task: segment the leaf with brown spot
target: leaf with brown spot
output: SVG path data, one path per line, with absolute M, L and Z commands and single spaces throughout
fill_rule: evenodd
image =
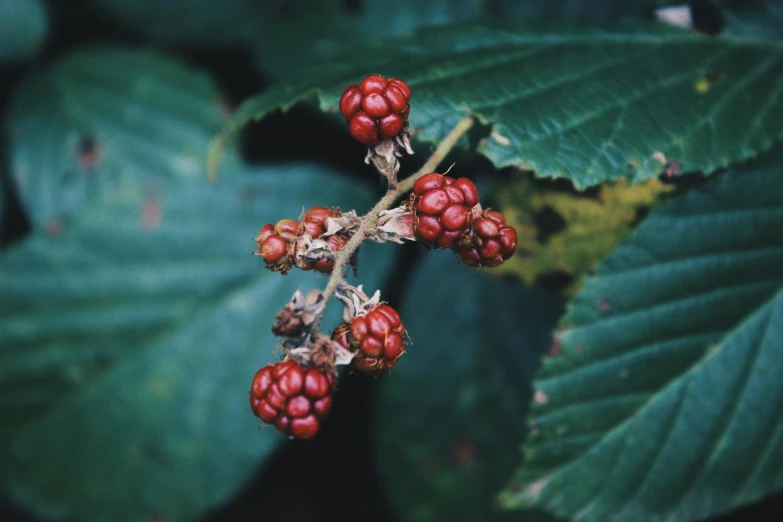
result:
M 19 85 L 12 99 L 6 125 L 9 138 L 10 170 L 22 203 L 35 228 L 45 226 L 50 220 L 63 217 L 78 209 L 96 189 L 108 202 L 124 191 L 143 191 L 149 179 L 165 183 L 185 180 L 194 182 L 206 177 L 206 158 L 210 140 L 224 123 L 215 87 L 207 76 L 163 55 L 115 48 L 95 48 L 70 54 L 47 69 L 35 73 Z M 226 153 L 226 166 L 233 169 L 238 163 L 238 157 L 231 148 Z

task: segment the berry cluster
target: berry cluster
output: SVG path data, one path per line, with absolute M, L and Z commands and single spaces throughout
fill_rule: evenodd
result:
M 417 240 L 428 248 L 452 248 L 467 265 L 475 267 L 496 267 L 510 258 L 517 248 L 517 233 L 499 212 L 481 207 L 477 187 L 467 178 L 455 178 L 434 172 L 415 175 L 400 182 L 397 177 L 403 150 L 412 154 L 408 131 L 411 90 L 403 80 L 374 75 L 346 88 L 339 102 L 340 111 L 348 122 L 351 135 L 369 147 L 365 161 L 373 164 L 388 181 L 389 193 L 362 219 L 353 211 L 343 213 L 339 209 L 316 206 L 306 211 L 298 221 L 286 219 L 264 225 L 255 240 L 267 267 L 285 274 L 292 266 L 332 274 L 324 292 L 314 290 L 304 296 L 299 290 L 277 315 L 271 331 L 280 338 L 276 349 L 284 354 L 282 361 L 269 364 L 255 373 L 250 392 L 250 402 L 253 414 L 290 437 L 308 440 L 316 435 L 332 404 L 338 365 L 348 365 L 352 371 L 376 376 L 392 370 L 406 350 L 407 333 L 400 315 L 392 306 L 380 300 L 379 291 L 369 298 L 360 286 L 352 287 L 343 280 L 344 273 L 349 265 L 356 267 L 355 258 L 360 240 L 368 239 L 385 243 Z M 329 337 L 318 331 L 327 300 L 332 293 L 344 304 L 343 318 Z M 450 147 L 471 127 L 469 118 L 456 128 L 444 142 Z M 410 189 L 410 198 L 396 209 L 389 207 Z
M 478 190 L 470 180 L 463 178 L 456 179 L 436 173 L 430 173 L 424 175 L 415 182 L 410 204 L 414 213 L 414 231 L 416 239 L 431 248 L 453 248 L 467 265 L 475 267 L 495 267 L 507 260 L 515 253 L 517 246 L 517 237 L 515 229 L 506 223 L 502 213 L 488 209 L 482 212 L 479 202 Z
M 315 436 L 319 429 L 321 420 L 325 418 L 332 406 L 332 394 L 336 380 L 332 372 L 325 372 L 313 367 L 305 368 L 296 360 L 290 359 L 277 363 L 269 364 L 257 372 L 253 380 L 250 395 L 250 401 L 253 412 L 265 423 L 275 425 L 278 430 L 287 435 L 300 439 L 309 439 Z
M 322 273 L 331 273 L 334 265 L 333 255 L 340 251 L 351 237 L 352 233 L 348 232 L 331 234 L 324 237 L 328 229 L 328 219 L 341 217 L 339 209 L 331 209 L 321 206 L 315 206 L 306 211 L 299 222 L 289 219 L 282 219 L 275 224 L 269 223 L 263 226 L 255 240 L 258 246 L 256 254 L 261 256 L 269 269 L 286 273 L 294 264 L 302 270 L 315 270 Z M 321 239 L 324 241 L 331 255 L 308 259 L 301 256 L 297 257 L 297 244 L 301 239 L 310 242 Z
M 436 173 L 429 173 L 418 179 L 413 187 L 413 205 L 415 212 L 415 232 L 418 240 L 431 247 L 453 248 L 468 231 L 473 223 L 473 215 L 472 210 L 478 203 L 479 198 L 478 191 L 474 184 L 466 178 L 456 179 Z
M 258 236 L 254 239 L 258 246 L 258 250 L 256 254 L 261 256 L 267 264 L 269 269 L 286 271 L 291 265 L 288 254 L 295 241 L 299 228 L 299 223 L 290 219 L 282 219 L 275 224 L 269 223 L 265 224 L 260 230 Z
M 386 304 L 379 304 L 364 314 L 356 317 L 349 322 L 342 322 L 334 331 L 332 339 L 355 355 L 350 365 L 353 370 L 372 375 L 377 375 L 388 371 L 394 366 L 405 351 L 405 330 L 398 312 Z
M 410 109 L 409 101 L 412 93 L 406 82 L 393 78 L 387 79 L 380 75 L 372 75 L 364 78 L 360 85 L 349 85 L 343 93 L 339 102 L 339 109 L 343 117 L 348 121 L 350 134 L 358 141 L 369 146 L 375 145 L 382 139 L 390 139 L 402 133 L 407 128 Z
M 467 265 L 475 267 L 496 267 L 506 261 L 515 253 L 517 246 L 517 237 L 516 230 L 511 226 L 506 224 L 504 216 L 499 212 L 488 209 L 476 220 L 464 245 L 460 245 L 456 250 L 460 257 Z

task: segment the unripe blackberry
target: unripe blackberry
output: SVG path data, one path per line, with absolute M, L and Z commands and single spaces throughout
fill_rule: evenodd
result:
M 466 178 L 456 179 L 436 173 L 429 173 L 418 179 L 413 187 L 413 208 L 415 212 L 414 226 L 417 239 L 433 248 L 451 248 L 457 245 L 473 224 L 473 207 L 478 204 L 479 197 L 478 191 L 473 182 Z
M 387 79 L 379 75 L 374 75 L 364 78 L 360 85 L 350 85 L 344 91 L 340 99 L 339 106 L 340 112 L 349 124 L 349 130 L 352 136 L 358 141 L 369 146 L 375 145 L 382 139 L 392 138 L 406 130 L 410 108 L 411 89 L 404 81 L 393 78 Z
M 405 330 L 399 314 L 391 307 L 382 303 L 365 314 L 354 318 L 350 323 L 340 323 L 333 333 L 332 339 L 353 353 L 354 357 L 351 363 L 351 368 L 364 373 L 375 375 L 383 373 L 389 370 L 394 366 L 405 351 Z
M 296 238 L 299 227 L 299 223 L 289 219 L 282 219 L 275 224 L 269 223 L 263 226 L 255 240 L 258 246 L 258 251 L 254 253 L 261 256 L 267 264 L 267 267 L 274 270 L 287 271 L 291 265 L 288 252 Z
M 497 267 L 514 255 L 517 247 L 517 237 L 516 230 L 505 222 L 504 216 L 499 212 L 488 209 L 475 221 L 467 241 L 455 249 L 465 263 L 470 266 L 477 267 Z
M 300 229 L 300 233 L 306 233 L 313 239 L 322 239 L 323 234 L 327 231 L 328 225 L 327 221 L 331 217 L 336 217 L 339 211 L 334 210 L 321 206 L 314 206 L 307 211 L 302 218 Z M 331 273 L 334 266 L 334 259 L 323 259 L 307 263 L 301 267 L 304 270 L 315 270 L 322 273 Z M 331 250 L 335 254 L 343 248 L 352 235 L 349 234 L 332 234 L 325 239 Z
M 316 435 L 320 427 L 320 423 L 326 416 L 331 408 L 333 391 L 336 380 L 334 374 L 311 367 L 305 368 L 295 360 L 288 360 L 276 363 L 269 364 L 257 372 L 253 380 L 250 393 L 250 404 L 254 414 L 267 424 L 272 424 L 280 431 L 289 436 L 300 439 L 310 439 Z

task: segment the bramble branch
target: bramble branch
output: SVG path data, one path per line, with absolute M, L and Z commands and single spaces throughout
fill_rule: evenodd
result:
M 367 232 L 375 227 L 380 213 L 390 208 L 401 197 L 412 189 L 416 181 L 424 175 L 433 171 L 445 158 L 451 151 L 460 139 L 474 124 L 473 118 L 469 116 L 460 121 L 440 143 L 425 164 L 414 174 L 395 185 L 390 184 L 388 191 L 380 201 L 364 216 L 358 229 L 345 246 L 337 253 L 333 270 L 325 288 L 323 292 L 324 300 L 328 300 L 333 295 L 339 284 L 343 280 L 344 272 L 349 263 L 351 258 L 361 244 L 367 237 Z

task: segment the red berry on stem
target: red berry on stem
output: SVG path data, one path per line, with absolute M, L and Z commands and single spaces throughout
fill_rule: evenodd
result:
M 517 239 L 516 230 L 505 222 L 505 219 L 501 213 L 488 209 L 476 221 L 472 229 L 469 241 L 465 244 L 454 248 L 467 265 L 475 267 L 497 267 L 514 255 L 517 247 Z
M 255 240 L 259 245 L 265 241 L 269 237 L 275 233 L 275 227 L 273 223 L 268 223 L 263 226 L 260 230 L 258 235 Z
M 379 123 L 381 134 L 386 138 L 392 138 L 404 130 L 405 120 L 400 115 L 392 113 L 385 117 L 380 119 Z
M 402 90 L 396 85 L 388 85 L 383 93 L 383 97 L 387 100 L 389 105 L 394 112 L 399 112 L 405 109 L 408 100 Z
M 445 182 L 444 176 L 437 173 L 429 173 L 422 176 L 415 182 L 413 192 L 418 195 L 424 194 L 427 191 L 435 188 L 439 188 L 443 186 Z
M 272 235 L 265 240 L 260 246 L 259 249 L 260 254 L 268 264 L 274 263 L 281 259 L 286 254 L 288 247 L 287 242 L 281 237 L 277 235 Z
M 354 357 L 351 363 L 351 368 L 358 371 L 375 375 L 386 372 L 395 365 L 405 350 L 405 330 L 399 314 L 389 305 L 382 304 L 377 306 L 365 314 L 354 318 L 349 324 L 343 322 L 333 331 L 332 339 L 353 353 Z
M 387 84 L 387 80 L 383 76 L 379 75 L 371 75 L 364 78 L 360 85 L 360 89 L 365 96 L 372 93 L 380 92 L 385 88 Z
M 478 192 L 474 184 L 467 178 L 456 179 L 436 173 L 429 173 L 418 179 L 413 187 L 413 208 L 415 212 L 414 225 L 417 239 L 431 247 L 451 248 L 457 245 L 463 236 L 468 233 L 473 222 L 473 208 L 478 202 Z
M 307 211 L 302 218 L 303 221 L 312 221 L 317 223 L 325 227 L 328 219 L 334 215 L 333 211 L 326 207 L 322 206 L 314 206 Z
M 362 103 L 362 109 L 370 116 L 374 118 L 382 118 L 390 114 L 389 104 L 384 97 L 384 96 L 379 93 L 370 93 L 363 98 Z
M 408 84 L 404 81 L 399 79 L 393 78 L 388 78 L 388 85 L 393 85 L 400 89 L 403 93 L 407 102 L 411 99 L 412 93 L 410 88 Z
M 409 102 L 411 95 L 410 87 L 403 81 L 398 79 L 387 79 L 379 75 L 372 75 L 364 78 L 360 85 L 349 85 L 344 91 L 339 102 L 339 109 L 342 115 L 349 123 L 350 134 L 358 141 L 369 146 L 375 145 L 383 138 L 390 139 L 405 131 L 410 110 Z
M 299 223 L 293 220 L 289 219 L 284 219 L 277 222 L 274 229 L 276 233 L 287 241 L 292 241 L 295 237 L 298 231 Z
M 349 120 L 349 132 L 356 140 L 366 145 L 375 145 L 379 140 L 379 130 L 376 121 L 364 112 L 359 111 Z
M 315 368 L 304 368 L 294 359 L 268 365 L 257 372 L 251 385 L 250 398 L 252 411 L 265 423 L 274 425 L 286 435 L 301 439 L 309 439 L 316 435 L 320 427 L 320 420 L 326 417 L 331 407 L 335 379 L 333 374 L 323 372 Z
M 362 93 L 360 87 L 357 85 L 351 85 L 345 89 L 339 103 L 339 109 L 343 117 L 348 120 L 359 110 L 362 100 Z

